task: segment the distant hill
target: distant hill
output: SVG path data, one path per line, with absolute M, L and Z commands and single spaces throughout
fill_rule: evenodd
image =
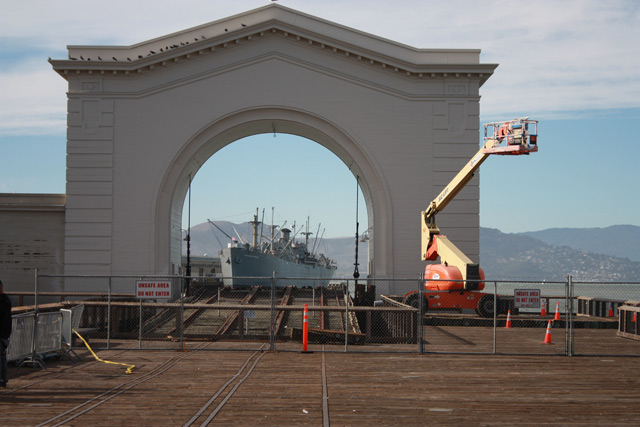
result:
M 638 262 L 640 250 L 640 226 L 614 226 L 602 229 L 553 229 L 536 232 L 511 234 L 503 233 L 496 229 L 480 228 L 480 262 L 488 278 L 498 280 L 531 280 L 562 281 L 569 273 L 578 281 L 615 281 L 640 282 L 640 262 Z M 225 234 L 251 242 L 252 230 L 250 223 L 236 224 L 224 221 L 214 222 L 224 233 L 208 223 L 199 224 L 191 228 L 191 254 L 195 256 L 217 256 L 219 250 L 230 241 Z M 337 277 L 351 277 L 354 271 L 355 251 L 355 237 L 328 238 L 317 241 L 313 235 L 310 240 L 310 246 L 336 261 L 338 268 Z M 367 270 L 368 242 L 359 242 L 359 271 L 364 274 Z M 262 230 L 264 236 L 270 236 L 269 228 L 265 226 Z M 183 241 L 183 255 L 187 244 Z M 406 278 L 416 272 L 407 272 Z
M 629 225 L 617 225 L 604 228 L 555 228 L 534 232 L 518 233 L 535 238 L 548 244 L 559 246 L 564 246 L 589 252 L 608 255 L 640 262 L 640 227 Z
M 568 275 L 572 275 L 576 281 L 640 281 L 640 262 L 634 262 L 627 258 L 622 258 L 576 249 L 566 246 L 556 246 L 531 237 L 527 233 L 521 234 L 506 234 L 494 229 L 480 228 L 480 252 L 481 264 L 487 276 L 498 280 L 503 279 L 541 280 L 554 281 L 562 280 Z

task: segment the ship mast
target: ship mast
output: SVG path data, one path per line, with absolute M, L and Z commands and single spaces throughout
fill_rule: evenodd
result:
M 253 225 L 253 248 L 256 249 L 258 248 L 258 225 L 262 223 L 258 220 L 258 208 L 256 208 L 256 213 L 254 216 L 254 220 L 249 222 Z
M 274 207 L 272 207 L 272 213 L 271 230 L 270 249 L 271 252 L 273 252 L 274 231 Z
M 312 233 L 308 231 L 309 229 L 309 218 L 308 216 L 306 223 L 306 231 L 303 233 L 302 233 L 305 237 L 305 251 L 308 253 L 310 253 L 308 244 L 309 242 L 309 236 L 314 233 Z

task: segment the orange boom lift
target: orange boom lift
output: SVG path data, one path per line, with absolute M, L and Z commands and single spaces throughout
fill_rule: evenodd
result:
M 537 121 L 526 118 L 519 118 L 509 121 L 488 123 L 484 125 L 483 146 L 421 214 L 422 228 L 421 260 L 433 261 L 440 257 L 440 264 L 428 264 L 425 269 L 424 285 L 427 292 L 423 301 L 424 310 L 431 309 L 475 309 L 480 316 L 492 318 L 494 310 L 494 298 L 492 294 L 478 292 L 484 289 L 484 273 L 477 263 L 473 262 L 444 235 L 440 233 L 435 221 L 436 215 L 448 205 L 473 177 L 475 172 L 490 155 L 525 155 L 538 151 L 537 142 Z M 415 291 L 404 295 L 404 303 L 419 308 L 420 293 Z

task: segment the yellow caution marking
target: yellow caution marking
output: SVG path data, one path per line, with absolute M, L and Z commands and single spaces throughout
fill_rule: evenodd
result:
M 74 329 L 73 332 L 83 341 L 85 345 L 89 350 L 91 352 L 95 359 L 101 362 L 109 364 L 120 365 L 128 367 L 126 371 L 125 370 L 126 374 L 131 374 L 133 369 L 135 368 L 135 365 L 128 364 L 124 363 L 113 362 L 100 359 L 91 348 L 85 339 Z

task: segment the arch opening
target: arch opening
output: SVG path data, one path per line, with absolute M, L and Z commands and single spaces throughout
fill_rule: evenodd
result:
M 367 271 L 372 278 L 377 274 L 389 274 L 384 263 L 374 263 L 377 249 L 386 243 L 385 232 L 390 228 L 388 195 L 373 163 L 369 159 L 362 145 L 333 125 L 312 115 L 289 110 L 268 108 L 270 109 L 244 111 L 219 120 L 200 132 L 184 145 L 168 170 L 159 195 L 156 211 L 156 270 L 177 273 L 181 263 L 183 218 L 189 212 L 183 210 L 189 187 L 189 179 L 196 181 L 198 172 L 210 158 L 245 139 L 278 137 L 292 139 L 295 143 L 318 144 L 326 150 L 335 162 L 342 165 L 343 171 L 351 175 L 351 182 L 346 184 L 345 194 L 351 193 L 345 211 L 345 224 L 351 224 L 351 232 L 343 237 L 354 239 L 356 216 L 356 176 L 359 184 L 358 192 L 361 198 L 358 215 L 360 240 L 368 240 L 368 251 L 363 253 L 361 245 L 358 259 L 361 278 Z M 316 220 L 322 222 L 321 214 Z M 260 206 L 252 203 L 254 209 Z M 374 240 L 374 236 L 383 238 Z
M 313 252 L 321 253 L 337 262 L 336 277 L 350 277 L 354 270 L 354 236 L 357 220 L 359 224 L 359 269 L 364 277 L 368 272 L 368 243 L 373 234 L 368 229 L 367 209 L 362 190 L 356 189 L 357 181 L 347 166 L 328 149 L 309 139 L 291 134 L 277 133 L 269 134 L 263 133 L 246 137 L 233 142 L 220 149 L 205 162 L 193 177 L 191 184 L 191 205 L 188 193 L 183 204 L 181 227 L 184 235 L 191 225 L 190 257 L 215 257 L 230 239 L 207 220 L 226 228 L 226 233 L 242 241 L 251 242 L 252 228 L 248 223 L 258 211 L 258 220 L 264 224 L 261 228 L 266 239 L 270 237 L 267 231 L 271 225 L 289 228 L 297 241 L 304 241 L 303 233 L 310 232 L 309 245 Z M 182 240 L 182 267 L 185 263 L 186 240 Z M 200 274 L 192 269 L 193 275 Z

